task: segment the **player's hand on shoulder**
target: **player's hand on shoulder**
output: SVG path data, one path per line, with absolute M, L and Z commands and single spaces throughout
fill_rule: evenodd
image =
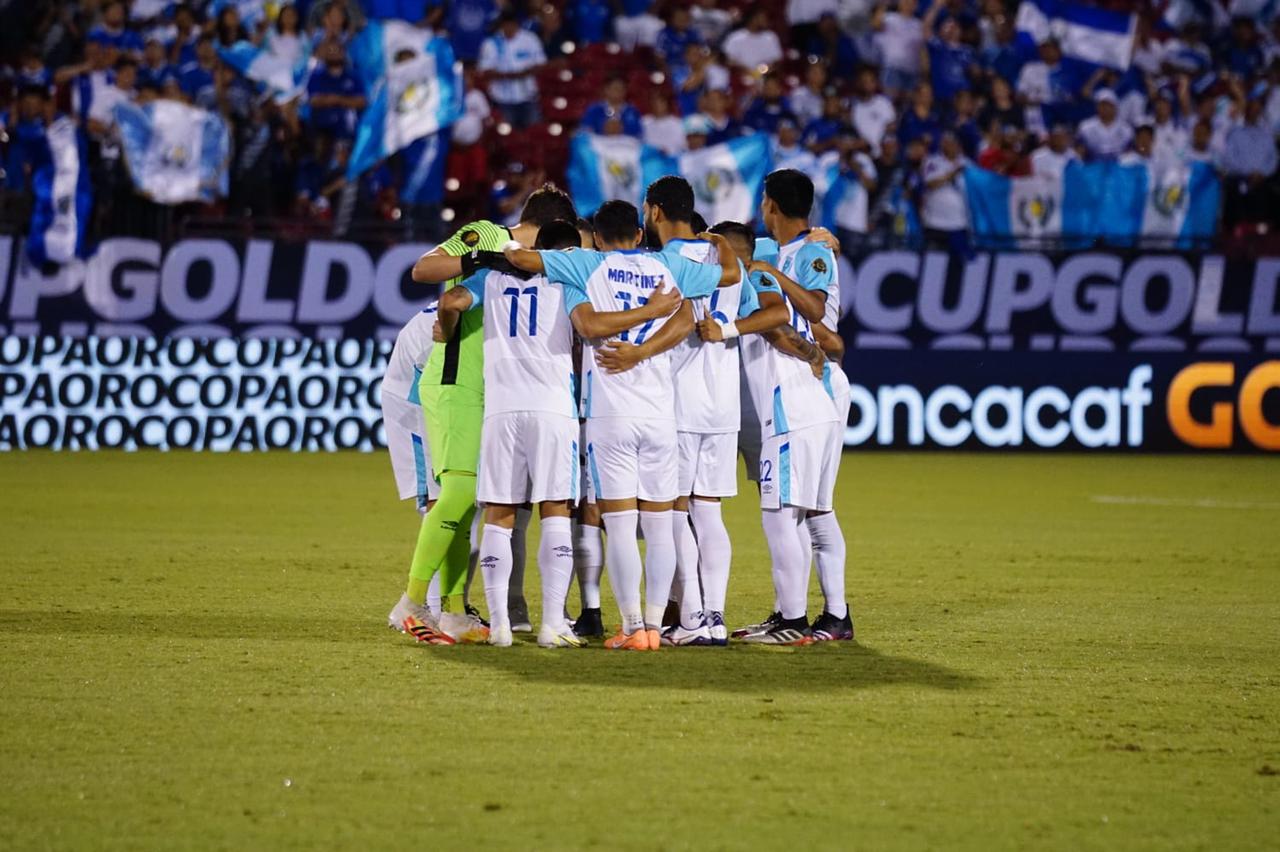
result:
M 610 339 L 595 350 L 595 358 L 597 365 L 608 373 L 620 373 L 628 371 L 644 360 L 640 352 L 640 348 L 632 344 L 614 339 Z
M 444 334 L 440 320 L 437 318 L 434 322 L 432 328 L 432 338 L 435 343 L 443 343 L 447 342 Z
M 719 342 L 724 340 L 723 331 L 720 325 L 716 320 L 708 318 L 700 321 L 696 325 L 696 329 L 699 336 L 704 342 Z
M 811 243 L 818 243 L 824 245 L 835 253 L 839 255 L 841 248 L 839 241 L 831 231 L 824 227 L 819 226 L 810 230 L 806 238 L 806 242 Z
M 653 318 L 657 318 L 669 316 L 679 308 L 683 301 L 683 297 L 677 287 L 665 277 L 663 283 L 654 288 L 645 307 Z
M 464 273 L 469 261 L 473 267 L 472 271 L 479 268 L 492 270 L 507 274 L 519 274 L 520 270 L 513 266 L 504 254 L 500 252 L 483 250 L 464 256 Z

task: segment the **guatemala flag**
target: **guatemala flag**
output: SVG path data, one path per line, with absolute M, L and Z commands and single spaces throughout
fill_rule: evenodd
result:
M 85 232 L 92 206 L 92 190 L 89 174 L 86 139 L 73 120 L 64 116 L 54 121 L 45 132 L 47 155 L 39 158 L 33 163 L 32 180 L 34 203 L 27 246 L 30 259 L 34 264 L 65 263 L 85 255 Z
M 1170 243 L 1179 248 L 1202 246 L 1214 236 L 1221 190 L 1219 180 L 1211 165 L 1205 163 L 1127 164 L 1110 164 L 1105 184 L 1106 196 L 1100 208 L 1099 223 L 1100 235 L 1110 242 L 1124 244 L 1138 237 Z
M 1057 40 L 1062 49 L 1064 58 L 1091 65 L 1127 71 L 1132 59 L 1137 20 L 1136 16 L 1116 12 L 1065 0 L 1023 0 L 1019 6 L 1016 19 L 1016 30 L 1037 45 L 1051 38 Z
M 291 62 L 243 39 L 228 48 L 218 47 L 218 53 L 222 61 L 247 78 L 260 84 L 273 94 L 277 103 L 284 103 L 303 94 L 310 70 L 310 44 L 304 44 L 295 63 Z
M 647 187 L 653 180 L 675 171 L 674 162 L 655 149 L 630 136 L 604 136 L 583 132 L 574 136 L 571 142 L 567 176 L 570 192 L 580 213 L 589 217 L 607 200 L 625 200 L 640 208 Z
M 684 177 L 693 187 L 696 208 L 710 226 L 726 220 L 748 223 L 755 217 L 763 191 L 763 180 L 773 168 L 768 134 L 756 133 L 703 149 L 683 153 L 676 158 L 674 172 Z
M 115 106 L 115 116 L 120 132 L 123 151 L 134 185 L 140 193 L 159 204 L 176 204 L 199 201 L 208 202 L 227 194 L 230 141 L 226 125 L 218 114 L 171 100 L 161 99 L 141 107 L 127 101 Z
M 1046 176 L 1011 178 L 971 165 L 966 167 L 964 177 L 973 232 L 983 247 L 1009 248 L 1024 240 L 1033 242 L 1043 238 L 1056 239 L 1064 233 L 1065 180 Z
M 407 204 L 424 205 L 441 203 L 444 195 L 444 174 L 449 145 L 447 133 L 433 133 L 414 142 L 401 151 L 401 184 L 399 194 L 400 199 Z
M 432 31 L 416 28 L 398 21 L 372 22 L 353 42 L 351 52 L 357 70 L 370 94 L 369 105 L 362 114 L 348 168 L 348 178 L 353 179 L 376 163 L 428 135 L 437 133 L 454 123 L 462 113 L 463 90 L 460 66 L 447 39 L 436 37 Z

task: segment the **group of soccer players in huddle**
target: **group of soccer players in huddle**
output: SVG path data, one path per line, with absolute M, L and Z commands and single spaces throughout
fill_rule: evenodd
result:
M 663 645 L 727 645 L 726 598 L 732 555 L 720 501 L 736 494 L 738 454 L 757 485 L 777 600 L 772 615 L 731 635 L 746 642 L 792 646 L 854 637 L 845 594 L 845 542 L 832 506 L 850 400 L 848 380 L 842 370 L 837 266 L 830 234 L 809 230 L 814 184 L 798 170 L 778 170 L 766 177 L 761 213 L 769 238 L 757 238 L 745 224 L 724 221 L 708 228 L 695 211 L 692 186 L 679 176 L 666 176 L 648 186 L 642 212 L 626 201 L 606 201 L 589 221 L 578 219 L 571 198 L 550 184 L 531 194 L 516 228 L 473 222 L 417 261 L 414 281 L 447 283 L 440 300 L 414 318 L 397 338 L 382 389 L 387 440 L 401 498 L 416 498 L 424 514 L 406 588 L 387 621 L 422 642 L 511 644 L 513 631 L 532 630 L 523 595 L 524 533 L 535 505 L 540 519 L 541 622 L 537 640 L 543 647 L 576 647 L 605 636 L 599 589 L 605 565 L 622 624 L 603 644 L 609 649 L 656 650 Z M 488 622 L 463 598 L 473 564 L 483 581 Z M 811 624 L 806 611 L 811 564 L 816 564 L 825 605 Z M 576 574 L 582 612 L 570 621 L 565 601 Z

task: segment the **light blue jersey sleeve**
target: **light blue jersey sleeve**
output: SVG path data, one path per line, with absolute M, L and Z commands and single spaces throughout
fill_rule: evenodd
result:
M 754 272 L 750 275 L 749 280 L 755 291 L 758 300 L 759 294 L 768 292 L 775 293 L 781 296 L 782 292 L 781 288 L 775 279 L 770 274 L 759 272 Z
M 655 255 L 671 272 L 682 295 L 687 298 L 695 298 L 709 295 L 716 290 L 720 282 L 722 271 L 720 264 L 699 263 L 674 253 L 665 252 Z
M 605 257 L 602 253 L 592 250 L 579 248 L 564 250 L 545 250 L 539 252 L 543 262 L 546 277 L 552 282 L 574 286 L 585 292 L 589 278 L 603 262 Z
M 482 306 L 484 302 L 485 283 L 491 270 L 483 269 L 485 270 L 479 270 L 457 285 L 471 293 L 473 299 L 472 308 Z
M 776 263 L 779 252 L 779 248 L 778 243 L 774 239 L 767 237 L 756 238 L 754 254 L 753 259 L 773 264 Z
M 575 308 L 585 303 L 589 303 L 589 299 L 587 293 L 583 289 L 568 283 L 559 283 L 563 296 L 563 302 L 565 313 L 571 316 Z
M 795 264 L 792 278 L 805 289 L 826 291 L 832 282 L 836 271 L 835 257 L 831 249 L 819 243 L 807 243 L 800 248 L 795 257 Z

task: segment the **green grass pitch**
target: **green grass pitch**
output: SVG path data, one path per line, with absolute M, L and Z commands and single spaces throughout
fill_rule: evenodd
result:
M 684 649 L 645 655 L 516 647 L 422 648 L 385 628 L 385 615 L 401 589 L 417 517 L 395 499 L 384 455 L 27 454 L 0 455 L 0 848 L 9 849 L 808 849 L 1275 849 L 1280 823 L 1280 465 L 1264 458 L 849 454 L 838 494 L 850 550 L 849 589 L 861 642 L 843 647 Z M 741 496 L 727 509 L 736 548 L 729 617 L 734 624 L 764 615 L 771 601 L 767 558 L 751 496 Z

